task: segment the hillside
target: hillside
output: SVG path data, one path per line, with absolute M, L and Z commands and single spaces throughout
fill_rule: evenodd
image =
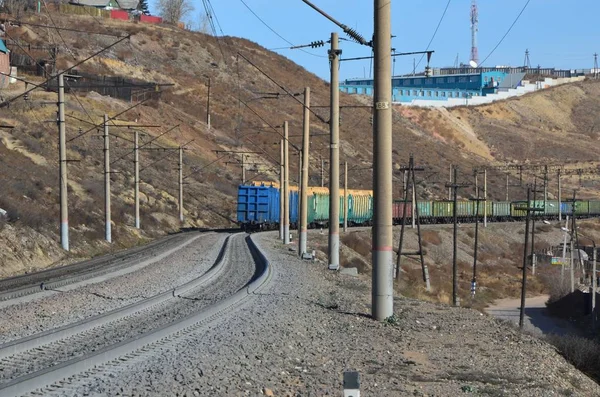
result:
M 143 143 L 179 124 L 178 128 L 155 141 L 162 146 L 175 147 L 192 140 L 184 155 L 184 175 L 190 175 L 184 187 L 185 227 L 230 227 L 235 216 L 235 193 L 241 178 L 241 167 L 227 162 L 239 162 L 241 156 L 222 157 L 214 151 L 225 150 L 257 152 L 248 156 L 247 179 L 277 179 L 279 152 L 280 128 L 270 129 L 288 119 L 293 142 L 300 144 L 302 105 L 286 94 L 273 80 L 293 93 L 301 93 L 305 86 L 311 86 L 313 110 L 327 120 L 329 102 L 329 84 L 289 60 L 244 39 L 230 37 L 218 38 L 168 27 L 137 24 L 81 16 L 43 15 L 28 16 L 24 22 L 118 35 L 131 34 L 131 38 L 76 68 L 82 72 L 131 78 L 173 86 L 163 87 L 161 101 L 145 103 L 118 117 L 122 120 L 143 125 L 161 125 L 161 128 L 147 128 Z M 0 276 L 5 276 L 133 245 L 180 227 L 177 218 L 177 158 L 157 151 L 141 153 L 142 230 L 133 229 L 133 185 L 131 148 L 132 130 L 115 128 L 110 131 L 126 139 L 111 140 L 112 159 L 124 158 L 112 165 L 113 246 L 103 243 L 103 221 L 102 142 L 94 131 L 68 144 L 69 170 L 69 201 L 72 251 L 67 255 L 58 247 L 58 159 L 56 126 L 52 121 L 56 111 L 54 93 L 35 90 L 27 100 L 19 99 L 0 111 L 1 121 L 17 128 L 0 131 L 0 183 L 3 187 L 0 206 L 9 212 L 9 221 L 0 225 Z M 474 108 L 439 110 L 397 108 L 394 117 L 393 159 L 396 169 L 405 164 L 410 153 L 414 153 L 417 163 L 426 166 L 423 197 L 444 196 L 449 164 L 460 164 L 463 179 L 474 167 L 502 161 L 554 161 L 587 159 L 598 145 L 594 113 L 589 111 L 600 101 L 600 82 L 588 82 L 560 87 L 510 101 Z M 116 37 L 52 29 L 25 25 L 7 28 L 11 38 L 32 46 L 58 45 L 58 68 L 67 68 L 116 41 Z M 372 128 L 369 122 L 370 108 L 341 108 L 341 161 L 348 160 L 350 167 L 367 168 L 372 162 Z M 91 92 L 66 95 L 67 135 L 71 139 L 89 128 L 89 119 L 98 125 L 104 113 L 115 116 L 133 104 Z M 326 133 L 329 127 L 312 116 L 311 185 L 320 183 L 320 157 L 328 158 L 328 137 L 316 135 Z M 372 179 L 369 171 L 350 172 L 349 183 L 352 188 L 371 188 Z M 492 172 L 489 179 L 491 198 L 504 198 L 504 175 Z M 341 106 L 369 105 L 368 99 L 341 94 Z M 211 129 L 206 128 L 205 117 L 209 76 L 211 80 Z M 8 99 L 24 91 L 25 85 L 21 82 L 0 93 Z M 522 197 L 524 189 L 511 187 L 511 197 Z M 41 82 L 41 77 L 19 74 L 28 81 Z M 290 173 L 294 179 L 298 169 L 294 159 Z M 280 93 L 276 99 L 266 97 L 267 93 Z M 260 71 L 237 54 L 247 57 Z

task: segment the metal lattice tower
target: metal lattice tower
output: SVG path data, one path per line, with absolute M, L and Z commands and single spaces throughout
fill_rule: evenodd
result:
M 477 64 L 479 64 L 478 45 L 477 41 L 478 31 L 478 8 L 476 0 L 472 0 L 471 9 L 471 25 L 472 41 L 471 56 L 471 60 Z

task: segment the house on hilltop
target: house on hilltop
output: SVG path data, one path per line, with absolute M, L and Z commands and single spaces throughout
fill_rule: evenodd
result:
M 109 10 L 122 10 L 129 11 L 136 10 L 139 4 L 139 0 L 70 0 L 70 4 L 77 5 L 92 7 Z
M 10 82 L 11 67 L 10 62 L 10 52 L 6 46 L 5 41 L 0 39 L 0 88 L 7 88 Z

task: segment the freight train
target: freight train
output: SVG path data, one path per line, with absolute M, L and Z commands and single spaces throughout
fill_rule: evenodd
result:
M 259 183 L 252 186 L 242 185 L 238 186 L 237 221 L 241 228 L 248 231 L 273 229 L 278 227 L 280 215 L 280 190 L 276 184 Z M 479 217 L 487 216 L 488 221 L 495 222 L 518 221 L 525 220 L 527 201 L 489 201 L 479 203 Z M 373 192 L 369 190 L 352 190 L 348 189 L 348 226 L 368 226 L 372 224 L 373 212 Z M 329 188 L 317 187 L 310 187 L 307 192 L 308 222 L 309 227 L 328 227 L 329 219 Z M 426 224 L 451 223 L 453 219 L 454 202 L 446 200 L 418 201 L 417 206 L 420 222 Z M 574 207 L 572 202 L 560 202 L 560 211 L 564 215 L 574 216 L 581 218 L 600 216 L 600 200 L 576 200 Z M 559 202 L 555 200 L 531 200 L 530 206 L 541 210 L 533 213 L 537 219 L 558 219 L 559 211 Z M 457 205 L 457 217 L 460 222 L 474 222 L 476 217 L 476 202 L 469 200 L 458 200 Z M 392 214 L 394 224 L 401 224 L 406 205 L 406 223 L 410 222 L 413 211 L 412 204 L 394 200 Z M 290 187 L 290 227 L 295 228 L 298 221 L 299 196 L 297 187 Z M 343 189 L 340 189 L 340 214 L 339 223 L 343 224 L 344 210 L 344 202 Z

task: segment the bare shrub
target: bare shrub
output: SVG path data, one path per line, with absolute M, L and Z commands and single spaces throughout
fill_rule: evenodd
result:
M 600 380 L 600 345 L 596 341 L 573 335 L 549 335 L 546 339 L 550 344 L 554 345 L 562 356 L 579 370 L 585 373 L 597 381 Z
M 557 270 L 552 272 L 541 275 L 540 276 L 542 283 L 546 286 L 549 296 L 548 303 L 553 303 L 570 294 L 570 280 L 566 271 L 564 276 L 562 278 Z
M 349 234 L 342 236 L 342 243 L 362 256 L 367 259 L 371 256 L 371 248 L 370 239 L 363 237 L 357 233 L 349 233 Z
M 441 244 L 442 242 L 441 238 L 439 234 L 436 230 L 426 230 L 422 232 L 422 241 L 436 246 Z

